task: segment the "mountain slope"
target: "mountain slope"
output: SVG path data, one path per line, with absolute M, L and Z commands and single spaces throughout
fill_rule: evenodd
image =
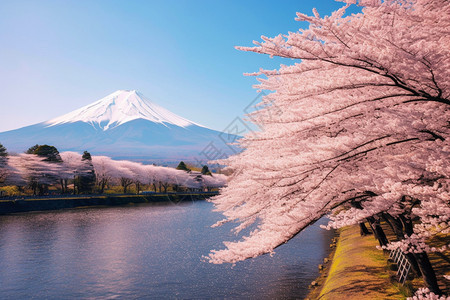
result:
M 95 155 L 106 155 L 115 158 L 153 162 L 157 161 L 196 160 L 206 161 L 217 156 L 231 153 L 230 148 L 224 141 L 233 141 L 236 136 L 213 130 L 179 116 L 152 102 L 136 91 L 119 90 L 91 104 L 64 115 L 48 121 L 14 130 L 0 133 L 0 142 L 11 152 L 22 152 L 34 144 L 48 144 L 53 145 L 61 151 L 74 151 L 81 152 L 86 150 Z M 203 150 L 209 146 L 215 147 L 215 154 L 205 155 Z

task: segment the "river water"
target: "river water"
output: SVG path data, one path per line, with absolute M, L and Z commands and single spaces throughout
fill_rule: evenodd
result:
M 308 284 L 318 276 L 317 266 L 328 253 L 332 233 L 319 228 L 318 222 L 286 244 L 278 248 L 273 256 L 266 255 L 232 265 L 215 265 L 202 261 L 202 256 L 208 254 L 209 250 L 223 248 L 222 241 L 237 239 L 228 227 L 210 228 L 222 215 L 212 211 L 213 204 L 203 201 L 181 203 L 147 204 L 101 208 L 88 208 L 47 212 L 39 212 L 0 216 L 0 299 L 212 299 L 302 299 L 308 292 Z

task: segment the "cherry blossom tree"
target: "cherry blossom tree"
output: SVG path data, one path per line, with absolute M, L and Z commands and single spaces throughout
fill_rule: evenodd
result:
M 34 195 L 45 193 L 45 186 L 51 185 L 57 183 L 62 169 L 62 165 L 58 163 L 47 161 L 45 157 L 32 154 L 20 154 L 18 155 L 13 155 L 9 156 L 8 163 L 13 176 L 8 179 L 9 182 L 18 185 L 28 185 L 33 191 Z
M 69 180 L 73 180 L 74 181 L 79 169 L 80 169 L 81 160 L 81 156 L 78 152 L 66 151 L 68 152 L 64 152 L 60 153 L 60 155 L 64 165 L 64 170 L 60 173 L 61 183 L 61 187 L 62 193 L 64 193 L 68 191 L 68 184 Z M 75 186 L 74 188 L 74 195 L 75 193 Z
M 8 162 L 8 154 L 6 149 L 0 142 L 0 185 L 4 184 L 10 172 L 7 162 Z
M 61 181 L 61 189 L 63 193 L 68 191 L 68 182 L 71 180 L 74 184 L 74 188 L 73 193 L 76 193 L 77 178 L 84 176 L 92 176 L 92 171 L 93 167 L 90 160 L 85 160 L 82 155 L 76 152 L 68 151 L 60 153 L 62 161 L 61 170 L 59 174 Z
M 449 202 L 450 147 L 449 143 L 450 91 L 450 34 L 450 2 L 437 0 L 401 0 L 367 1 L 344 0 L 344 7 L 322 18 L 315 9 L 312 17 L 298 12 L 296 20 L 309 22 L 309 28 L 272 38 L 262 37 L 263 42 L 255 42 L 256 47 L 237 47 L 237 49 L 297 60 L 293 65 L 282 65 L 279 70 L 263 70 L 249 75 L 259 76 L 257 88 L 274 91 L 263 98 L 260 109 L 250 115 L 250 119 L 259 125 L 262 131 L 247 136 L 240 141 L 243 152 L 220 162 L 235 172 L 231 180 L 214 200 L 216 206 L 226 217 L 215 225 L 231 221 L 239 223 L 236 233 L 249 226 L 255 226 L 250 234 L 237 242 L 226 242 L 224 250 L 213 250 L 208 257 L 212 263 L 234 262 L 271 252 L 323 216 L 333 213 L 329 227 L 337 228 L 369 219 L 376 223 L 384 216 L 398 231 L 399 243 L 384 244 L 389 250 L 398 247 L 414 255 L 428 288 L 436 294 L 441 293 L 425 252 L 444 249 L 432 249 L 424 242 L 432 235 L 450 233 Z M 345 12 L 353 3 L 362 6 L 362 13 L 349 15 Z M 413 224 L 412 220 L 418 218 L 421 223 Z M 273 115 L 274 108 L 282 113 Z
M 153 189 L 156 193 L 157 189 L 157 185 L 156 187 L 157 181 L 157 172 L 156 170 L 157 166 L 152 165 L 148 165 L 146 169 L 145 168 L 145 172 L 143 175 L 144 180 L 145 178 L 145 183 L 153 187 Z
M 96 177 L 97 185 L 101 194 L 103 194 L 106 187 L 110 183 L 113 178 L 118 176 L 118 174 L 116 166 L 115 161 L 110 158 L 106 156 L 93 156 L 92 161 L 94 168 Z
M 74 182 L 74 194 L 76 189 L 75 184 L 80 177 L 85 176 L 96 179 L 101 194 L 109 184 L 122 185 L 125 194 L 133 183 L 136 187 L 137 194 L 141 189 L 141 184 L 153 185 L 156 192 L 156 184 L 159 184 L 159 191 L 167 192 L 168 187 L 178 185 L 188 188 L 221 187 L 226 184 L 227 177 L 220 174 L 200 175 L 203 179 L 201 184 L 188 173 L 174 168 L 142 164 L 137 162 L 122 160 L 117 161 L 105 156 L 93 156 L 88 159 L 83 159 L 87 153 L 82 155 L 76 152 L 67 151 L 58 153 L 58 161 L 49 161 L 46 156 L 41 156 L 33 154 L 8 155 L 8 159 L 0 162 L 4 162 L 0 167 L 4 170 L 6 183 L 22 186 L 28 184 L 33 190 L 34 194 L 43 192 L 39 190 L 42 185 L 49 185 L 60 184 L 62 193 L 68 191 L 68 181 Z M 95 175 L 91 174 L 94 170 Z
M 119 180 L 120 184 L 123 188 L 123 192 L 127 194 L 128 187 L 135 183 L 138 188 L 140 184 L 143 172 L 143 165 L 139 163 L 125 160 L 116 161 L 117 167 L 117 171 L 120 175 L 119 176 Z
M 126 193 L 130 185 L 135 184 L 138 193 L 142 184 L 151 184 L 156 192 L 158 184 L 159 192 L 167 192 L 169 185 L 177 185 L 189 188 L 201 188 L 198 182 L 195 182 L 190 174 L 184 171 L 168 167 L 149 165 L 144 165 L 140 163 L 125 160 L 117 161 L 105 156 L 92 156 L 92 162 L 94 167 L 98 186 L 102 194 L 108 184 L 114 182 L 121 185 L 124 189 L 124 193 Z M 208 175 L 203 176 L 205 179 L 205 185 L 211 187 L 221 187 L 226 184 L 227 176 L 219 174 L 213 174 L 212 176 Z
M 211 173 L 210 175 L 208 174 L 202 176 L 205 187 L 210 188 L 219 188 L 225 186 L 227 182 L 227 176 L 226 176 L 223 174 L 215 174 Z

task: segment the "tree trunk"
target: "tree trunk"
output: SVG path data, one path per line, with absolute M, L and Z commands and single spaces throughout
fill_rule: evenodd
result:
M 372 230 L 380 245 L 381 246 L 386 246 L 389 242 L 383 230 L 379 224 L 379 220 L 377 220 L 373 217 L 368 217 L 367 219 L 372 229 Z
M 366 228 L 368 227 L 366 227 L 364 222 L 360 222 L 362 223 L 359 223 L 360 229 L 360 234 L 361 236 L 365 236 L 371 234 L 371 232 Z
M 33 195 L 37 195 L 37 184 L 35 183 L 32 184 Z
M 395 218 L 388 214 L 383 214 L 383 217 L 393 230 L 398 239 L 398 240 L 402 240 L 404 238 L 405 232 L 404 232 L 402 223 L 399 219 Z M 422 274 L 419 266 L 413 254 L 411 253 L 407 253 L 406 256 L 408 260 L 411 264 L 413 270 L 417 276 L 422 276 Z
M 62 179 L 60 179 L 61 191 L 62 195 L 63 194 L 65 193 L 64 184 L 64 180 Z
M 104 190 L 106 186 L 106 181 L 102 180 L 101 185 L 101 192 L 99 193 L 103 194 L 104 192 Z
M 138 182 L 135 183 L 136 189 L 136 194 L 139 194 L 140 188 L 140 183 Z
M 421 272 L 422 276 L 427 288 L 432 292 L 438 295 L 442 293 L 440 290 L 434 270 L 430 262 L 427 254 L 425 252 L 421 253 L 413 253 L 414 257 L 417 262 Z M 407 235 L 410 236 L 414 233 L 413 230 L 413 224 L 411 218 L 401 215 L 400 219 Z
M 429 290 L 437 295 L 441 295 L 442 293 L 437 282 L 437 279 L 435 273 L 431 264 L 428 257 L 427 253 L 423 252 L 424 253 L 415 253 L 413 254 L 420 268 L 422 275 L 422 277 L 425 283 Z
M 45 188 L 44 184 L 39 184 L 38 186 L 39 192 L 39 196 L 43 196 L 45 192 Z

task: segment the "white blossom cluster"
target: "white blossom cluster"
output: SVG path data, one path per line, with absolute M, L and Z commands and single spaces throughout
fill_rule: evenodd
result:
M 427 288 L 422 288 L 418 289 L 413 297 L 406 298 L 409 300 L 450 300 L 450 297 L 442 295 L 442 296 L 437 295 L 432 292 Z

